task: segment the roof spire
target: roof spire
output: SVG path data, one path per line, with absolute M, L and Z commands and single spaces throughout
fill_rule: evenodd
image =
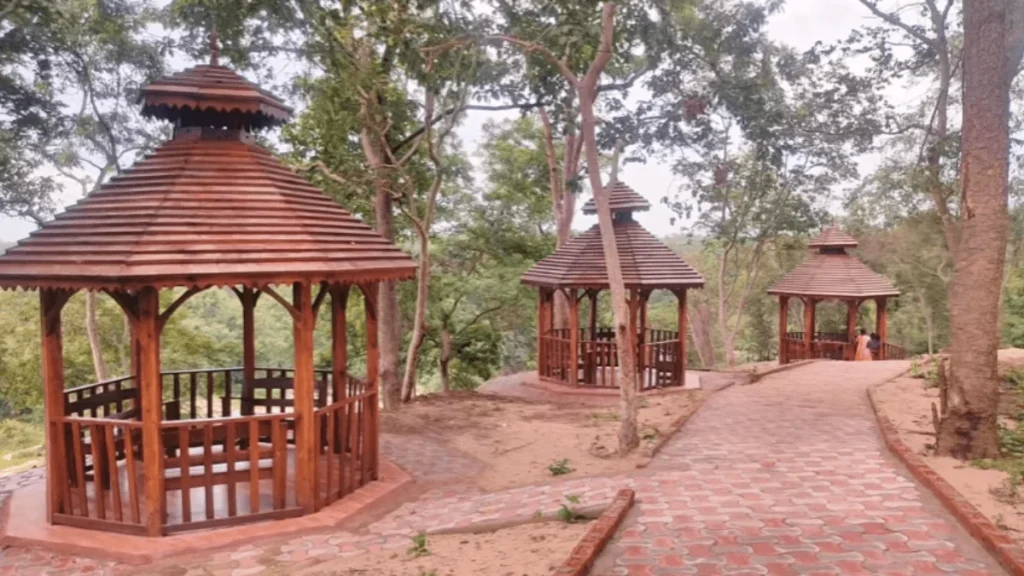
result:
M 211 53 L 210 62 L 210 66 L 219 66 L 219 51 L 220 53 L 217 31 L 214 25 L 209 36 Z

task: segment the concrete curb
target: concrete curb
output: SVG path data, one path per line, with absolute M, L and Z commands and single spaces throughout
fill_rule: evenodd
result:
M 630 489 L 621 489 L 608 507 L 595 522 L 590 525 L 587 531 L 571 552 L 569 557 L 553 572 L 552 576 L 586 576 L 599 555 L 610 540 L 629 511 L 633 504 L 635 493 Z
M 867 390 L 868 399 L 874 413 L 885 445 L 904 465 L 918 481 L 934 494 L 943 505 L 960 523 L 999 563 L 1007 572 L 1016 576 L 1024 576 L 1024 550 L 1015 543 L 972 504 L 960 495 L 955 488 L 930 467 L 921 456 L 916 453 L 899 438 L 898 430 L 889 418 L 879 411 L 875 398 L 875 386 Z

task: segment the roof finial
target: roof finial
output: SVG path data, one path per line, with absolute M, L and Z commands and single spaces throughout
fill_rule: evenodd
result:
M 217 32 L 215 27 L 213 27 L 210 34 L 210 47 L 211 51 L 210 64 L 212 66 L 219 66 L 219 52 L 220 52 Z

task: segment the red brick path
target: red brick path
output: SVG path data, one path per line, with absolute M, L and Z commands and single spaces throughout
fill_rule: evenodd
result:
M 1003 574 L 935 502 L 883 448 L 864 390 L 869 386 L 889 380 L 907 368 L 906 363 L 830 363 L 824 362 L 777 374 L 751 386 L 735 386 L 712 397 L 651 465 L 654 477 L 635 480 L 638 504 L 596 566 L 593 574 L 626 575 L 696 574 Z

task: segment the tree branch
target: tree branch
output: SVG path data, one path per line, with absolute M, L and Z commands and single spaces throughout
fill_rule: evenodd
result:
M 930 47 L 935 48 L 933 39 L 929 38 L 920 31 L 907 24 L 894 14 L 885 12 L 878 8 L 877 3 L 871 0 L 859 0 L 861 4 L 868 8 L 873 14 L 891 25 L 901 29 L 914 38 Z

